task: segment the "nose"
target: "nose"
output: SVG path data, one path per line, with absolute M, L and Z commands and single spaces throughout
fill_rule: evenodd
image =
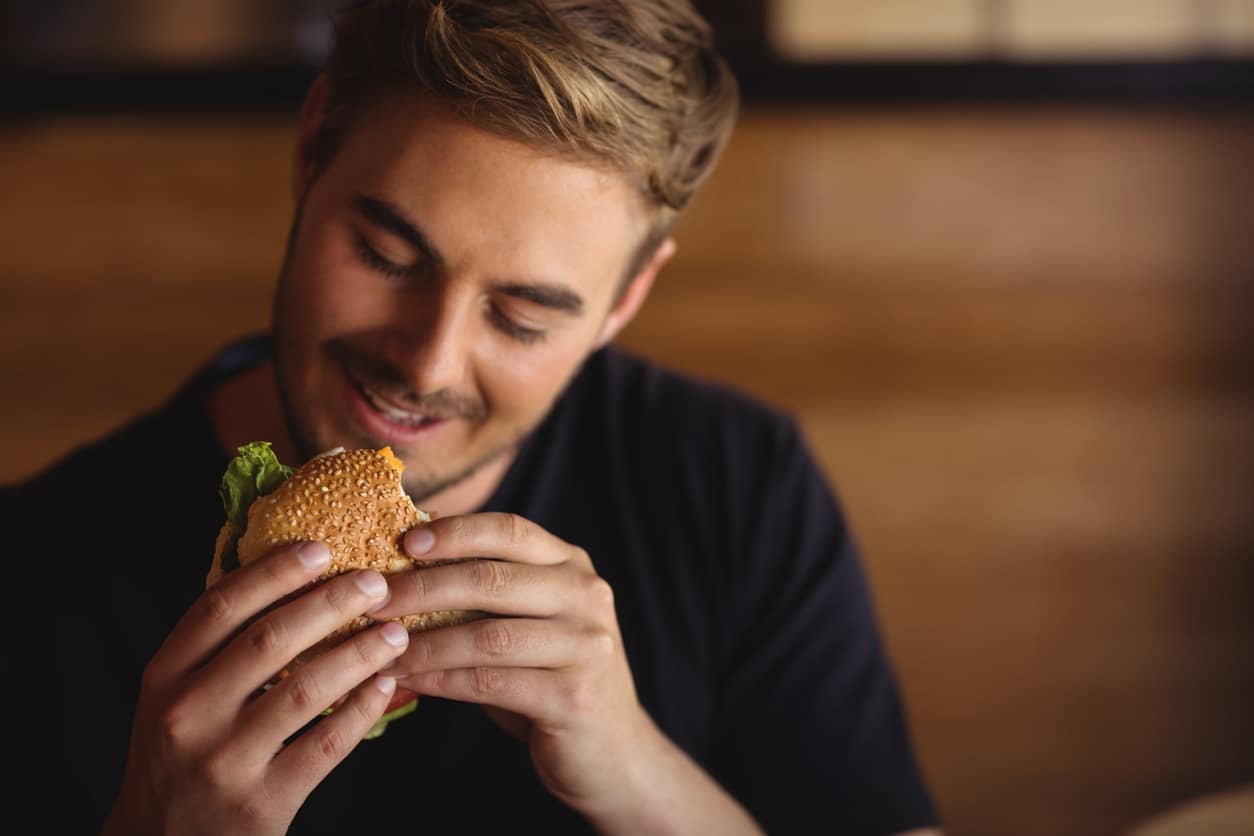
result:
M 464 384 L 468 378 L 473 336 L 474 310 L 473 300 L 450 289 L 432 287 L 423 292 L 421 300 L 407 299 L 402 313 L 403 323 L 398 335 L 398 364 L 412 393 L 420 397 L 444 390 L 455 390 Z

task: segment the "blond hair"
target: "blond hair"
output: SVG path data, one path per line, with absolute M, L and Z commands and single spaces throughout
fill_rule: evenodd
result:
M 711 29 L 686 0 L 358 0 L 341 11 L 336 19 L 334 44 L 326 70 L 329 90 L 324 120 L 314 148 L 315 166 L 322 168 L 332 159 L 358 110 L 382 93 L 415 89 L 434 96 L 478 127 L 564 155 L 607 165 L 624 174 L 657 213 L 656 227 L 666 227 L 710 173 L 732 130 L 739 103 L 737 83 L 714 48 Z

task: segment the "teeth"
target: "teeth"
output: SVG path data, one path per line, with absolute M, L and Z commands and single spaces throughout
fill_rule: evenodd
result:
M 359 384 L 360 389 L 372 406 L 391 421 L 411 426 L 420 426 L 430 420 L 425 415 L 403 411 L 391 405 L 375 392 L 363 384 Z

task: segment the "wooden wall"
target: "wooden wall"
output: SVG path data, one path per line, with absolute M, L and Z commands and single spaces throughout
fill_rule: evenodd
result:
M 863 547 L 923 763 L 952 836 L 1112 834 L 1176 801 L 1254 777 L 1254 199 L 1254 114 L 1199 110 L 936 107 L 748 111 L 719 171 L 679 227 L 680 252 L 624 343 L 686 370 L 733 382 L 796 412 L 844 501 Z M 134 117 L 53 117 L 0 130 L 0 380 L 4 393 L 0 480 L 14 480 L 167 394 L 189 369 L 230 336 L 263 325 L 291 207 L 286 192 L 291 122 L 287 116 Z

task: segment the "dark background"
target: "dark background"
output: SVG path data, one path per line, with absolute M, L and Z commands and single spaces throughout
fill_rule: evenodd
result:
M 74 109 L 245 107 L 280 107 L 297 101 L 325 53 L 336 0 L 288 0 L 263 4 L 238 0 L 110 0 L 89 4 L 59 0 L 12 5 L 0 14 L 0 71 L 7 107 L 14 112 Z M 1196 47 L 1165 54 L 1083 52 L 1022 56 L 1007 47 L 1006 25 L 1014 0 L 978 0 L 982 41 L 966 51 L 942 57 L 912 54 L 908 47 L 857 56 L 835 53 L 821 60 L 793 58 L 772 39 L 771 0 L 703 0 L 694 4 L 710 19 L 750 101 L 850 103 L 945 101 L 1128 101 L 1186 104 L 1205 102 L 1248 103 L 1254 92 L 1254 35 L 1245 33 L 1239 47 L 1217 49 L 1199 36 Z M 1248 0 L 1194 0 L 1201 28 L 1209 7 L 1219 1 L 1237 5 Z

